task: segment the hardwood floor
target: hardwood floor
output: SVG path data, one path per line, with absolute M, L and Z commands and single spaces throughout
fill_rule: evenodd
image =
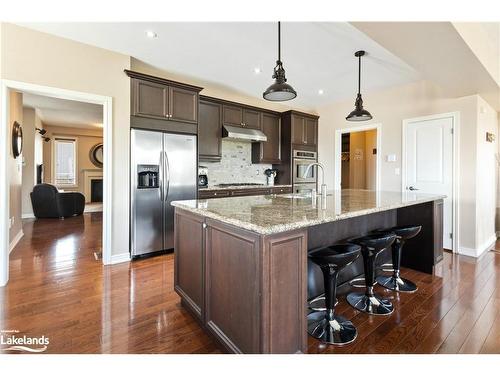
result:
M 173 289 L 173 255 L 169 254 L 111 266 L 103 266 L 101 261 L 96 261 L 93 253 L 101 248 L 102 213 L 90 213 L 63 221 L 48 219 L 25 222 L 25 234 L 10 256 L 10 280 L 8 285 L 0 290 L 0 330 L 19 330 L 17 335 L 38 336 L 44 335 L 49 338 L 48 353 L 220 353 L 219 348 L 180 305 L 180 301 Z M 325 346 L 309 336 L 309 353 L 500 353 L 500 253 L 488 252 L 478 260 L 446 253 L 434 276 L 403 269 L 404 276 L 417 282 L 419 289 L 415 294 L 396 294 L 377 287 L 377 291 L 394 301 L 395 311 L 391 316 L 379 317 L 359 313 L 347 305 L 342 295 L 339 299 L 338 312 L 352 320 L 358 329 L 358 338 L 353 344 L 343 347 Z

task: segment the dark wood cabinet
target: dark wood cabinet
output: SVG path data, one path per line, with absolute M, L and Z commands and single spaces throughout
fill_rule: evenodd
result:
M 203 88 L 164 79 L 133 71 L 125 70 L 125 72 L 131 79 L 131 122 L 134 127 L 145 128 L 151 128 L 170 131 L 196 133 L 196 126 L 198 122 L 198 109 L 199 93 Z M 166 125 L 165 121 L 169 122 L 173 125 Z M 150 119 L 149 122 L 144 121 L 144 118 Z
M 305 118 L 301 116 L 296 115 L 292 115 L 291 123 L 292 139 L 292 143 L 295 144 L 303 144 L 304 142 L 304 138 Z
M 228 125 L 241 127 L 243 123 L 243 108 L 238 106 L 228 105 L 224 104 L 223 107 L 223 123 Z
M 164 85 L 147 81 L 135 79 L 133 80 L 132 93 L 133 96 L 132 115 L 137 116 L 156 118 L 164 120 L 168 118 L 168 87 Z
M 168 94 L 169 102 L 168 111 L 170 120 L 194 123 L 198 123 L 198 93 L 193 91 L 177 87 L 169 87 L 169 96 Z
M 260 129 L 261 113 L 260 111 L 235 105 L 224 104 L 223 112 L 223 123 L 231 126 L 246 127 L 256 129 Z
M 220 161 L 222 154 L 221 148 L 222 136 L 222 105 L 216 102 L 205 100 L 200 100 L 199 109 L 198 138 L 198 144 L 199 160 L 206 161 Z
M 291 123 L 292 143 L 298 145 L 317 146 L 317 140 L 318 122 L 317 118 L 314 118 L 292 113 L 291 118 Z
M 263 112 L 261 119 L 261 129 L 267 137 L 267 142 L 252 143 L 252 163 L 264 163 L 277 164 L 281 163 L 281 120 L 279 115 Z
M 317 146 L 317 141 L 318 123 L 317 119 L 307 118 L 305 118 L 304 125 L 304 144 L 310 146 Z
M 261 112 L 259 111 L 245 108 L 244 110 L 243 108 L 243 127 L 245 127 L 255 129 L 260 129 L 261 127 Z

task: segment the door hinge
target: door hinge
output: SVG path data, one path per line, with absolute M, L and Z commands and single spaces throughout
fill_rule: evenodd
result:
M 454 129 L 452 127 L 451 129 L 451 133 L 453 136 L 454 132 Z
M 453 233 L 449 233 L 449 238 L 452 239 L 453 239 Z

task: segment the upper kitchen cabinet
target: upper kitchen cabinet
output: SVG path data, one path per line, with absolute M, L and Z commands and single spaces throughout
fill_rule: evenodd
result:
M 168 115 L 168 87 L 164 85 L 142 80 L 134 79 L 132 82 L 132 98 L 133 102 L 132 109 L 132 115 L 137 116 L 151 117 L 164 120 Z
M 178 87 L 169 87 L 169 107 L 169 118 L 170 120 L 194 123 L 198 123 L 198 92 Z
M 223 124 L 240 127 L 245 127 L 255 129 L 260 129 L 261 112 L 255 109 L 231 104 L 223 104 Z
M 252 163 L 260 163 L 281 164 L 281 120 L 278 114 L 263 112 L 261 115 L 261 124 L 262 122 L 261 130 L 267 137 L 267 142 L 252 143 Z
M 294 111 L 290 111 L 288 118 L 290 119 L 291 136 L 292 144 L 299 145 L 309 146 L 313 147 L 317 147 L 318 120 L 318 116 L 309 115 Z
M 201 97 L 199 107 L 198 141 L 199 160 L 204 161 L 220 161 L 222 154 L 221 148 L 222 134 L 222 104 L 208 99 L 208 98 Z
M 183 132 L 185 130 L 192 133 L 196 133 L 196 126 L 198 122 L 198 96 L 202 88 L 156 77 L 136 72 L 125 70 L 126 74 L 131 78 L 131 107 L 132 125 L 135 127 L 147 127 L 162 130 L 167 130 Z M 175 123 L 175 125 L 165 125 L 151 120 L 160 120 Z M 150 123 L 139 120 L 140 118 L 149 119 Z M 183 123 L 186 127 L 183 130 Z
M 243 127 L 246 127 L 254 129 L 261 129 L 261 124 L 260 126 L 261 118 L 261 112 L 256 110 L 245 108 L 243 110 Z

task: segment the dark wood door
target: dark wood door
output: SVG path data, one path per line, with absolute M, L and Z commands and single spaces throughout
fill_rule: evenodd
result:
M 304 144 L 305 142 L 304 127 L 305 129 L 305 119 L 304 117 L 293 114 L 291 123 L 292 127 L 292 143 L 295 144 Z
M 265 163 L 277 164 L 281 163 L 281 124 L 280 117 L 276 115 L 266 113 L 262 113 L 262 130 L 267 137 L 267 141 L 260 144 L 261 151 L 260 158 L 260 162 Z
M 223 123 L 229 125 L 242 127 L 243 125 L 243 111 L 242 107 L 227 105 L 223 105 Z
M 316 146 L 317 144 L 317 133 L 318 123 L 316 119 L 309 118 L 305 118 L 304 125 L 304 144 L 312 146 Z
M 220 104 L 207 101 L 200 101 L 199 108 L 198 140 L 199 160 L 221 160 L 222 125 L 222 105 Z
M 197 123 L 198 119 L 198 93 L 193 91 L 181 88 L 175 87 L 169 87 L 169 119 L 184 122 Z
M 261 112 L 258 111 L 245 108 L 244 110 L 243 108 L 243 126 L 246 127 L 254 129 L 261 129 Z
M 137 116 L 162 119 L 164 120 L 168 118 L 168 86 L 143 80 L 134 79 L 132 89 L 132 115 Z

